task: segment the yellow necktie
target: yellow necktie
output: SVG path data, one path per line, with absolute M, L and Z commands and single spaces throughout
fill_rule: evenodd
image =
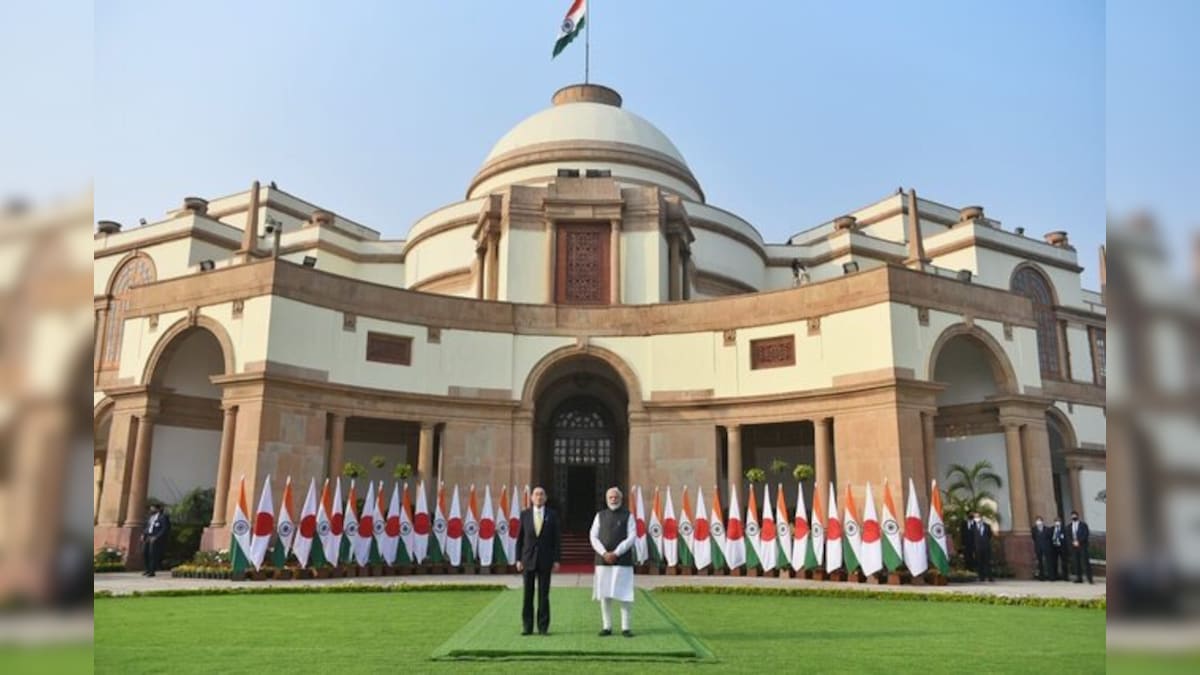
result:
M 542 528 L 543 523 L 543 519 L 542 514 L 540 510 L 534 510 L 534 517 L 535 535 L 540 535 Z

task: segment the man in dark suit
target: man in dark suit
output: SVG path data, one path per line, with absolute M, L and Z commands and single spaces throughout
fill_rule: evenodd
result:
M 1065 547 L 1066 537 L 1066 532 L 1060 517 L 1056 516 L 1054 524 L 1050 531 L 1050 542 L 1051 580 L 1058 581 L 1061 573 L 1063 580 L 1069 580 L 1069 574 Z
M 521 513 L 517 545 L 517 570 L 523 574 L 524 598 L 522 613 L 523 628 L 522 635 L 531 635 L 534 624 L 534 612 L 533 599 L 535 581 L 537 585 L 537 627 L 539 634 L 547 634 L 550 622 L 549 590 L 552 572 L 557 572 L 560 566 L 561 532 L 557 514 L 546 506 L 546 491 L 539 485 L 531 493 L 532 506 Z
M 1031 533 L 1036 560 L 1036 574 L 1038 579 L 1042 581 L 1049 580 L 1050 576 L 1048 564 L 1050 558 L 1051 538 L 1051 531 L 1045 524 L 1043 519 L 1040 515 L 1036 517 L 1034 527 Z
M 991 526 L 983 520 L 978 512 L 973 512 L 972 517 L 972 540 L 971 547 L 974 551 L 977 568 L 978 580 L 983 581 L 994 582 L 991 569 L 991 543 L 993 534 Z
M 1089 529 L 1087 524 L 1080 519 L 1078 512 L 1072 510 L 1071 517 L 1071 522 L 1067 527 L 1067 539 L 1073 562 L 1074 560 L 1075 583 L 1082 583 L 1083 574 L 1085 569 L 1089 585 L 1093 583 L 1093 579 L 1088 550 Z
M 149 512 L 143 532 L 143 557 L 145 569 L 143 576 L 154 577 L 164 551 L 170 529 L 169 517 L 158 503 L 150 503 Z

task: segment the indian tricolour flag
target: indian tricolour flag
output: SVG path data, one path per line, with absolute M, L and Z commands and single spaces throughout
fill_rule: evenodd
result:
M 354 546 L 358 539 L 358 523 L 356 487 L 355 479 L 351 479 L 343 514 L 343 531 L 341 550 L 338 558 L 345 563 L 354 563 Z
M 238 579 L 248 566 L 251 550 L 251 527 L 248 515 L 248 509 L 245 491 L 244 475 L 240 480 L 238 498 L 234 508 L 234 514 L 231 524 L 231 533 L 230 556 L 233 578 Z
M 682 496 L 682 507 L 679 522 L 679 562 L 681 566 L 693 566 L 694 562 L 693 551 L 694 543 L 694 528 L 692 520 L 690 503 L 688 497 L 687 486 L 683 486 Z
M 775 512 L 777 533 L 778 551 L 777 561 L 779 569 L 785 569 L 791 565 L 790 561 L 792 554 L 792 529 L 789 524 L 783 485 L 779 483 L 777 493 L 776 508 Z
M 429 558 L 437 564 L 448 561 L 447 550 L 447 545 L 448 526 L 446 500 L 444 483 L 440 483 L 438 488 L 437 499 L 434 512 L 432 528 L 433 535 L 430 540 L 429 549 Z
M 463 520 L 464 537 L 463 556 L 464 564 L 475 564 L 479 562 L 478 550 L 479 542 L 479 535 L 478 510 L 475 486 L 471 484 L 468 494 L 467 508 Z
M 403 488 L 401 496 L 400 510 L 397 516 L 397 527 L 400 546 L 397 553 L 397 559 L 401 565 L 411 565 L 419 562 L 415 557 L 416 536 L 413 523 L 413 515 L 411 498 L 407 481 Z M 393 515 L 389 512 L 388 526 L 391 527 Z
M 560 25 L 558 37 L 553 50 L 552 58 L 557 56 L 584 28 L 586 23 L 586 13 L 587 5 L 586 0 L 574 0 Z
M 863 573 L 870 576 L 878 572 L 883 568 L 882 553 L 882 530 L 878 519 L 871 486 L 868 481 L 866 492 L 866 501 L 862 531 L 862 543 L 860 555 L 860 561 Z
M 294 541 L 296 532 L 291 477 L 288 476 L 281 501 L 280 511 L 276 521 L 276 542 L 272 556 L 272 563 L 277 569 L 285 566 Z
M 825 517 L 822 507 L 819 485 L 814 484 L 814 494 L 810 525 L 811 529 L 810 544 L 806 552 L 805 561 L 805 568 L 809 570 L 816 570 L 823 567 L 825 544 Z
M 333 496 L 331 492 L 329 479 L 326 477 L 317 506 L 317 513 L 316 524 L 318 545 L 314 547 L 314 565 L 327 563 L 337 566 L 337 541 L 333 534 L 332 516 L 333 512 Z
M 739 568 L 746 564 L 747 550 L 739 504 L 736 483 L 730 482 L 730 505 L 726 522 L 726 530 L 727 544 L 724 552 L 726 561 L 729 569 L 734 570 Z
M 853 573 L 860 567 L 861 545 L 861 530 L 858 512 L 853 495 L 851 484 L 848 481 L 845 497 L 845 505 L 843 519 L 844 536 L 843 541 L 844 565 L 847 573 Z
M 746 550 L 746 566 L 748 570 L 761 567 L 760 551 L 761 547 L 761 530 L 758 519 L 756 499 L 752 482 L 748 490 L 748 502 L 745 521 L 745 536 L 747 541 Z
M 648 543 L 650 559 L 657 565 L 661 565 L 663 561 L 662 551 L 663 541 L 663 533 L 661 521 L 661 509 L 660 492 L 656 485 L 652 506 L 648 528 Z
M 807 562 L 811 552 L 811 535 L 802 484 L 798 482 L 797 501 L 793 525 L 793 540 L 791 556 L 791 565 L 796 572 L 809 567 Z
M 508 545 L 509 521 L 508 515 L 509 511 L 508 490 L 507 486 L 502 486 L 500 490 L 498 507 L 495 516 L 496 538 L 496 553 L 494 557 L 494 563 L 498 565 L 509 565 L 513 558 Z
M 889 484 L 886 477 L 884 481 L 883 510 L 881 524 L 881 528 L 883 532 L 882 548 L 883 562 L 889 571 L 896 572 L 903 564 L 902 554 L 903 550 L 901 529 L 896 517 L 896 511 Z
M 516 545 L 519 535 L 521 527 L 520 522 L 520 506 L 518 499 L 517 487 L 514 485 L 510 491 L 511 496 L 508 513 L 508 529 L 506 545 L 506 555 L 508 556 L 509 564 L 516 564 L 518 552 L 516 550 Z
M 932 562 L 943 576 L 949 574 L 949 560 L 943 515 L 942 503 L 936 480 L 933 480 L 931 490 L 931 497 L 927 531 L 929 556 Z
M 727 540 L 722 509 L 719 497 L 719 489 L 714 484 L 712 509 L 710 514 L 711 550 L 711 558 L 714 569 L 723 569 L 728 566 L 725 557 L 725 551 L 727 547 Z
M 905 565 L 912 576 L 920 576 L 928 570 L 928 557 L 924 527 L 921 521 L 918 502 L 914 483 L 910 477 L 904 528 L 903 555 Z

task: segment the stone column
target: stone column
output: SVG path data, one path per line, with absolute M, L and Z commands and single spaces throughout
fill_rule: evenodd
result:
M 673 235 L 668 235 L 668 245 L 669 249 L 668 266 L 668 301 L 675 301 L 680 299 L 680 250 L 678 237 Z
M 1083 512 L 1083 504 L 1081 494 L 1080 476 L 1081 468 L 1075 465 L 1068 465 L 1069 487 L 1072 503 L 1072 510 L 1079 512 L 1081 520 L 1086 518 Z M 1065 522 L 1069 522 L 1070 515 L 1068 512 L 1065 516 Z
M 487 275 L 486 279 L 487 289 L 487 299 L 492 300 L 498 300 L 499 270 L 498 259 L 499 255 L 498 248 L 499 244 L 498 240 L 498 236 L 489 234 L 487 241 L 486 263 Z
M 936 446 L 935 415 L 927 412 L 921 414 L 922 418 L 923 434 L 923 452 L 926 477 L 925 484 L 930 486 L 932 479 L 939 478 L 937 469 Z
M 727 425 L 727 463 L 728 481 L 738 486 L 742 485 L 744 481 L 743 462 L 741 439 L 741 424 Z M 741 495 L 741 499 L 745 500 L 745 495 Z
M 479 247 L 477 250 L 477 272 L 475 295 L 476 299 L 484 299 L 486 267 L 485 248 Z
M 685 250 L 682 254 L 681 267 L 681 299 L 686 301 L 691 299 L 691 295 L 690 276 L 689 272 L 691 261 L 691 253 Z
M 94 493 L 94 501 L 93 524 L 98 521 L 99 510 L 103 487 L 103 474 L 104 466 L 103 461 L 99 458 L 94 458 L 94 481 L 93 485 Z
M 226 406 L 224 410 L 224 415 L 220 447 L 218 470 L 215 488 L 214 506 L 212 520 L 209 527 L 223 527 L 227 521 L 227 507 L 237 415 L 237 406 Z
M 610 247 L 610 304 L 616 305 L 621 303 L 620 291 L 621 287 L 620 280 L 620 233 L 619 222 L 615 220 L 611 222 Z
M 344 462 L 344 449 L 346 417 L 338 413 L 333 413 L 332 418 L 330 448 L 330 455 L 328 471 L 328 477 L 333 478 L 340 476 Z
M 827 484 L 833 480 L 834 459 L 831 442 L 831 436 L 832 418 L 821 418 L 813 421 L 814 426 L 815 466 L 815 477 L 814 490 L 828 490 Z
M 103 360 L 103 353 L 107 347 L 106 344 L 107 320 L 109 309 L 106 302 L 105 306 L 97 310 L 95 319 L 96 323 L 94 345 L 94 384 L 98 384 Z
M 128 527 L 139 527 L 144 525 L 146 516 L 150 462 L 152 449 L 153 413 L 147 412 L 138 418 L 138 424 L 128 506 L 124 525 Z
M 434 474 L 433 457 L 434 431 L 434 424 L 430 422 L 421 422 L 420 427 L 418 451 L 418 460 L 417 475 L 418 479 L 423 480 L 436 489 L 437 483 L 437 478 Z
M 1021 428 L 1020 424 L 1010 420 L 1001 420 L 1005 435 L 1008 472 L 1009 476 L 1010 498 L 1012 510 L 1012 530 L 1014 534 L 1027 534 L 1030 530 L 1027 490 L 1021 439 Z
M 556 228 L 554 224 L 550 224 L 547 228 L 547 235 L 546 240 L 547 244 L 546 271 L 546 304 L 554 304 L 556 300 L 557 264 L 558 266 L 557 255 Z

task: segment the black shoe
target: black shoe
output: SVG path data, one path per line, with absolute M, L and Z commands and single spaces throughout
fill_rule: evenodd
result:
M 599 631 L 598 636 L 603 637 L 609 636 L 613 634 L 611 629 L 601 629 L 603 630 Z
M 525 629 L 521 631 L 521 635 L 523 636 L 527 636 L 532 635 L 532 630 L 528 629 Z
M 1076 583 L 1082 584 L 1082 580 L 1080 579 L 1078 579 L 1073 582 Z
M 150 577 L 154 577 L 157 575 L 153 572 L 149 572 L 145 574 L 145 576 Z
M 627 638 L 632 638 L 633 634 L 631 630 L 622 630 L 622 636 L 626 637 Z
M 539 635 L 544 636 L 548 635 L 548 629 L 546 630 L 539 630 L 538 633 Z

